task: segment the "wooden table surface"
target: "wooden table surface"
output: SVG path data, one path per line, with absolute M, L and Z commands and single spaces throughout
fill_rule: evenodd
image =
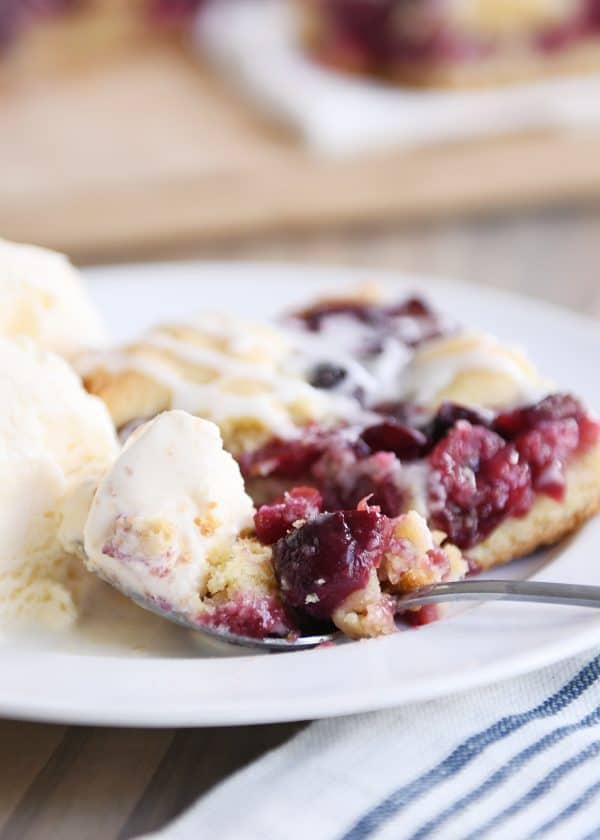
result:
M 160 827 L 205 791 L 254 758 L 289 738 L 303 724 L 185 730 L 146 730 L 56 726 L 0 721 L 0 840 L 108 840 L 133 837 Z M 406 229 L 362 229 L 302 239 L 239 243 L 193 251 L 182 256 L 289 260 L 359 265 L 438 273 L 536 295 L 586 313 L 600 314 L 600 206 L 549 211 L 535 215 L 492 218 L 466 223 L 458 221 Z M 203 831 L 202 840 L 214 840 Z
M 293 133 L 260 116 L 236 89 L 199 60 L 199 56 L 163 41 L 114 55 L 108 63 L 99 55 L 62 73 L 52 73 L 38 53 L 25 77 L 0 90 L 0 229 L 7 238 L 34 241 L 76 254 L 105 254 L 137 244 L 212 241 L 217 237 L 284 233 L 364 220 L 421 219 L 462 212 L 477 214 L 484 209 L 531 206 L 536 202 L 561 202 L 600 198 L 599 134 L 590 131 L 542 131 L 425 147 L 335 158 L 308 153 Z M 53 39 L 46 47 L 47 59 L 62 51 Z

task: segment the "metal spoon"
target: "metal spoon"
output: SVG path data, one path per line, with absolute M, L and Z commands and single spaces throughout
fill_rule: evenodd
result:
M 478 601 L 495 600 L 522 601 L 584 607 L 600 608 L 600 586 L 531 581 L 475 580 L 442 583 L 420 588 L 397 598 L 398 612 L 422 605 L 452 601 L 474 600 Z M 198 624 L 184 614 L 164 610 L 138 596 L 128 595 L 139 605 L 171 621 L 221 642 L 270 651 L 299 650 L 312 648 L 340 637 L 339 633 L 283 638 L 272 637 L 256 638 L 239 635 Z

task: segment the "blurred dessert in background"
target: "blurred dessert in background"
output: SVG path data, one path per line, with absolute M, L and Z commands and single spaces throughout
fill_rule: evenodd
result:
M 600 67 L 600 0 L 294 0 L 299 20 L 300 36 L 310 54 L 320 62 L 343 71 L 371 75 L 408 85 L 452 87 L 510 82 L 547 75 L 594 70 Z M 72 66 L 137 46 L 183 29 L 205 0 L 4 0 L 0 12 L 0 49 L 19 69 L 28 64 L 42 72 L 45 66 Z
M 303 40 L 311 55 L 326 65 L 349 72 L 373 75 L 404 84 L 441 87 L 468 86 L 510 82 L 552 74 L 597 70 L 600 66 L 600 2 L 596 0 L 296 0 Z

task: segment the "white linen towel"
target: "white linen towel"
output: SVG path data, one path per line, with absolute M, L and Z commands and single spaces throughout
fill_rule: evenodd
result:
M 592 653 L 501 684 L 383 712 L 319 721 L 217 787 L 164 830 L 151 835 L 152 840 L 395 840 L 504 840 L 538 840 L 600 840 L 600 656 Z
M 407 90 L 346 76 L 319 67 L 304 56 L 296 42 L 291 11 L 285 0 L 214 0 L 199 15 L 195 31 L 198 44 L 209 58 L 239 86 L 259 107 L 294 128 L 314 151 L 334 156 L 341 156 L 396 146 L 407 147 L 532 129 L 600 126 L 600 76 L 561 79 L 489 90 L 461 92 Z

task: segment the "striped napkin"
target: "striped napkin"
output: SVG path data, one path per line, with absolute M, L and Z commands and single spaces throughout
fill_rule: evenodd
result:
M 361 840 L 455 840 L 556 838 L 562 840 L 600 840 L 600 655 L 589 654 L 501 684 L 388 711 L 316 722 L 288 742 L 221 784 L 160 833 L 151 835 L 156 840 Z

